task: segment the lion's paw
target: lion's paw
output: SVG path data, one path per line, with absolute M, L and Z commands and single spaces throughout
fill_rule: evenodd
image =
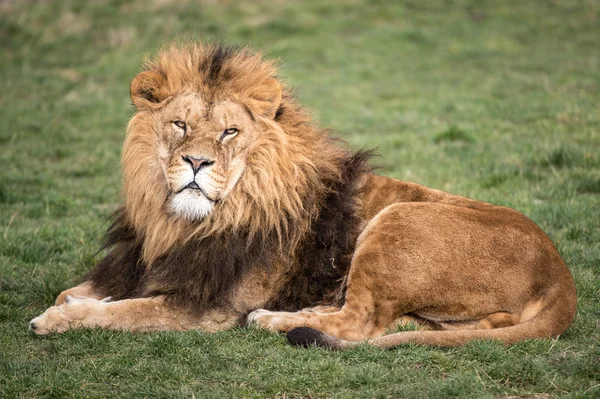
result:
M 38 335 L 46 335 L 52 333 L 60 333 L 66 331 L 69 327 L 69 321 L 67 316 L 64 311 L 64 304 L 59 306 L 53 306 L 48 309 L 41 315 L 31 320 L 29 324 L 29 330 Z
M 247 325 L 256 325 L 262 328 L 273 331 L 278 331 L 277 324 L 277 314 L 280 312 L 273 312 L 268 310 L 262 309 L 258 309 L 248 314 L 247 319 Z
M 110 297 L 102 300 L 80 297 L 74 297 L 67 295 L 63 304 L 59 306 L 52 306 L 39 316 L 31 320 L 29 324 L 29 330 L 38 335 L 46 335 L 52 333 L 62 333 L 73 327 L 84 324 L 85 318 L 94 310 L 110 301 Z

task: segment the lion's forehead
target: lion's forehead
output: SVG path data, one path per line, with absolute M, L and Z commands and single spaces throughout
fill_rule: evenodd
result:
M 225 127 L 229 124 L 236 123 L 236 124 L 247 123 L 252 119 L 243 105 L 232 99 L 227 98 L 221 99 L 214 99 L 204 98 L 200 93 L 187 93 L 176 96 L 166 106 L 163 111 L 162 116 L 164 120 L 169 121 L 177 119 L 183 120 L 189 123 L 206 124 L 213 124 Z

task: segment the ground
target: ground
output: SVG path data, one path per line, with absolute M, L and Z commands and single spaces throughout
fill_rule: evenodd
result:
M 600 397 L 600 3 L 592 0 L 395 2 L 354 0 L 345 2 L 224 1 L 5 1 L 0 4 L 1 73 L 0 190 L 0 397 L 216 397 L 425 397 Z M 575 276 L 580 310 L 574 324 L 560 339 L 531 341 L 508 347 L 483 341 L 452 350 L 407 346 L 387 351 L 366 347 L 339 353 L 315 349 L 301 350 L 288 346 L 282 336 L 247 327 L 212 335 L 197 332 L 136 334 L 101 331 L 75 331 L 42 339 L 27 333 L 27 322 L 50 305 L 59 292 L 73 285 L 94 264 L 107 217 L 119 203 L 119 155 L 127 121 L 134 111 L 128 96 L 128 84 L 139 69 L 142 57 L 162 44 L 184 36 L 248 44 L 282 60 L 282 75 L 296 90 L 298 96 L 324 125 L 329 126 L 353 148 L 378 147 L 379 173 L 518 209 L 539 224 L 552 238 Z

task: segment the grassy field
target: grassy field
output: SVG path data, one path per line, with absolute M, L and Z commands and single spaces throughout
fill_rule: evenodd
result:
M 378 397 L 440 398 L 453 397 L 600 397 L 600 3 L 594 0 L 500 1 L 362 1 L 328 2 L 242 1 L 28 1 L 7 0 L 0 3 L 1 74 L 0 189 L 0 398 L 137 397 L 338 397 L 345 398 Z M 106 219 L 119 203 L 119 157 L 126 124 L 133 111 L 128 94 L 129 84 L 147 53 L 182 35 L 250 45 L 282 60 L 282 76 L 297 89 L 297 94 L 323 124 L 331 127 L 353 147 L 379 147 L 382 174 L 519 209 L 549 233 L 575 276 L 579 301 L 578 318 L 561 339 L 531 341 L 508 347 L 481 341 L 454 350 L 410 346 L 384 351 L 365 346 L 342 353 L 290 348 L 282 336 L 246 328 L 210 335 L 197 332 L 136 334 L 101 331 L 76 331 L 40 339 L 28 334 L 27 322 L 51 305 L 58 292 L 75 284 L 93 264 Z

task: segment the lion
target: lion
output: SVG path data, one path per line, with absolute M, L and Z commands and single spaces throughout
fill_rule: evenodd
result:
M 123 200 L 104 238 L 105 255 L 77 286 L 60 293 L 54 305 L 28 324 L 35 334 L 61 333 L 73 328 L 99 328 L 137 332 L 180 330 L 219 331 L 247 323 L 273 331 L 286 332 L 290 343 L 302 346 L 316 345 L 336 349 L 348 348 L 366 342 L 384 349 L 407 343 L 441 346 L 461 345 L 474 340 L 496 340 L 509 344 L 532 338 L 558 337 L 568 328 L 576 315 L 576 293 L 573 278 L 553 243 L 533 221 L 514 210 L 374 174 L 369 151 L 353 151 L 316 124 L 278 75 L 276 63 L 247 48 L 187 42 L 160 50 L 131 82 L 130 95 L 136 110 L 128 125 L 122 152 Z

